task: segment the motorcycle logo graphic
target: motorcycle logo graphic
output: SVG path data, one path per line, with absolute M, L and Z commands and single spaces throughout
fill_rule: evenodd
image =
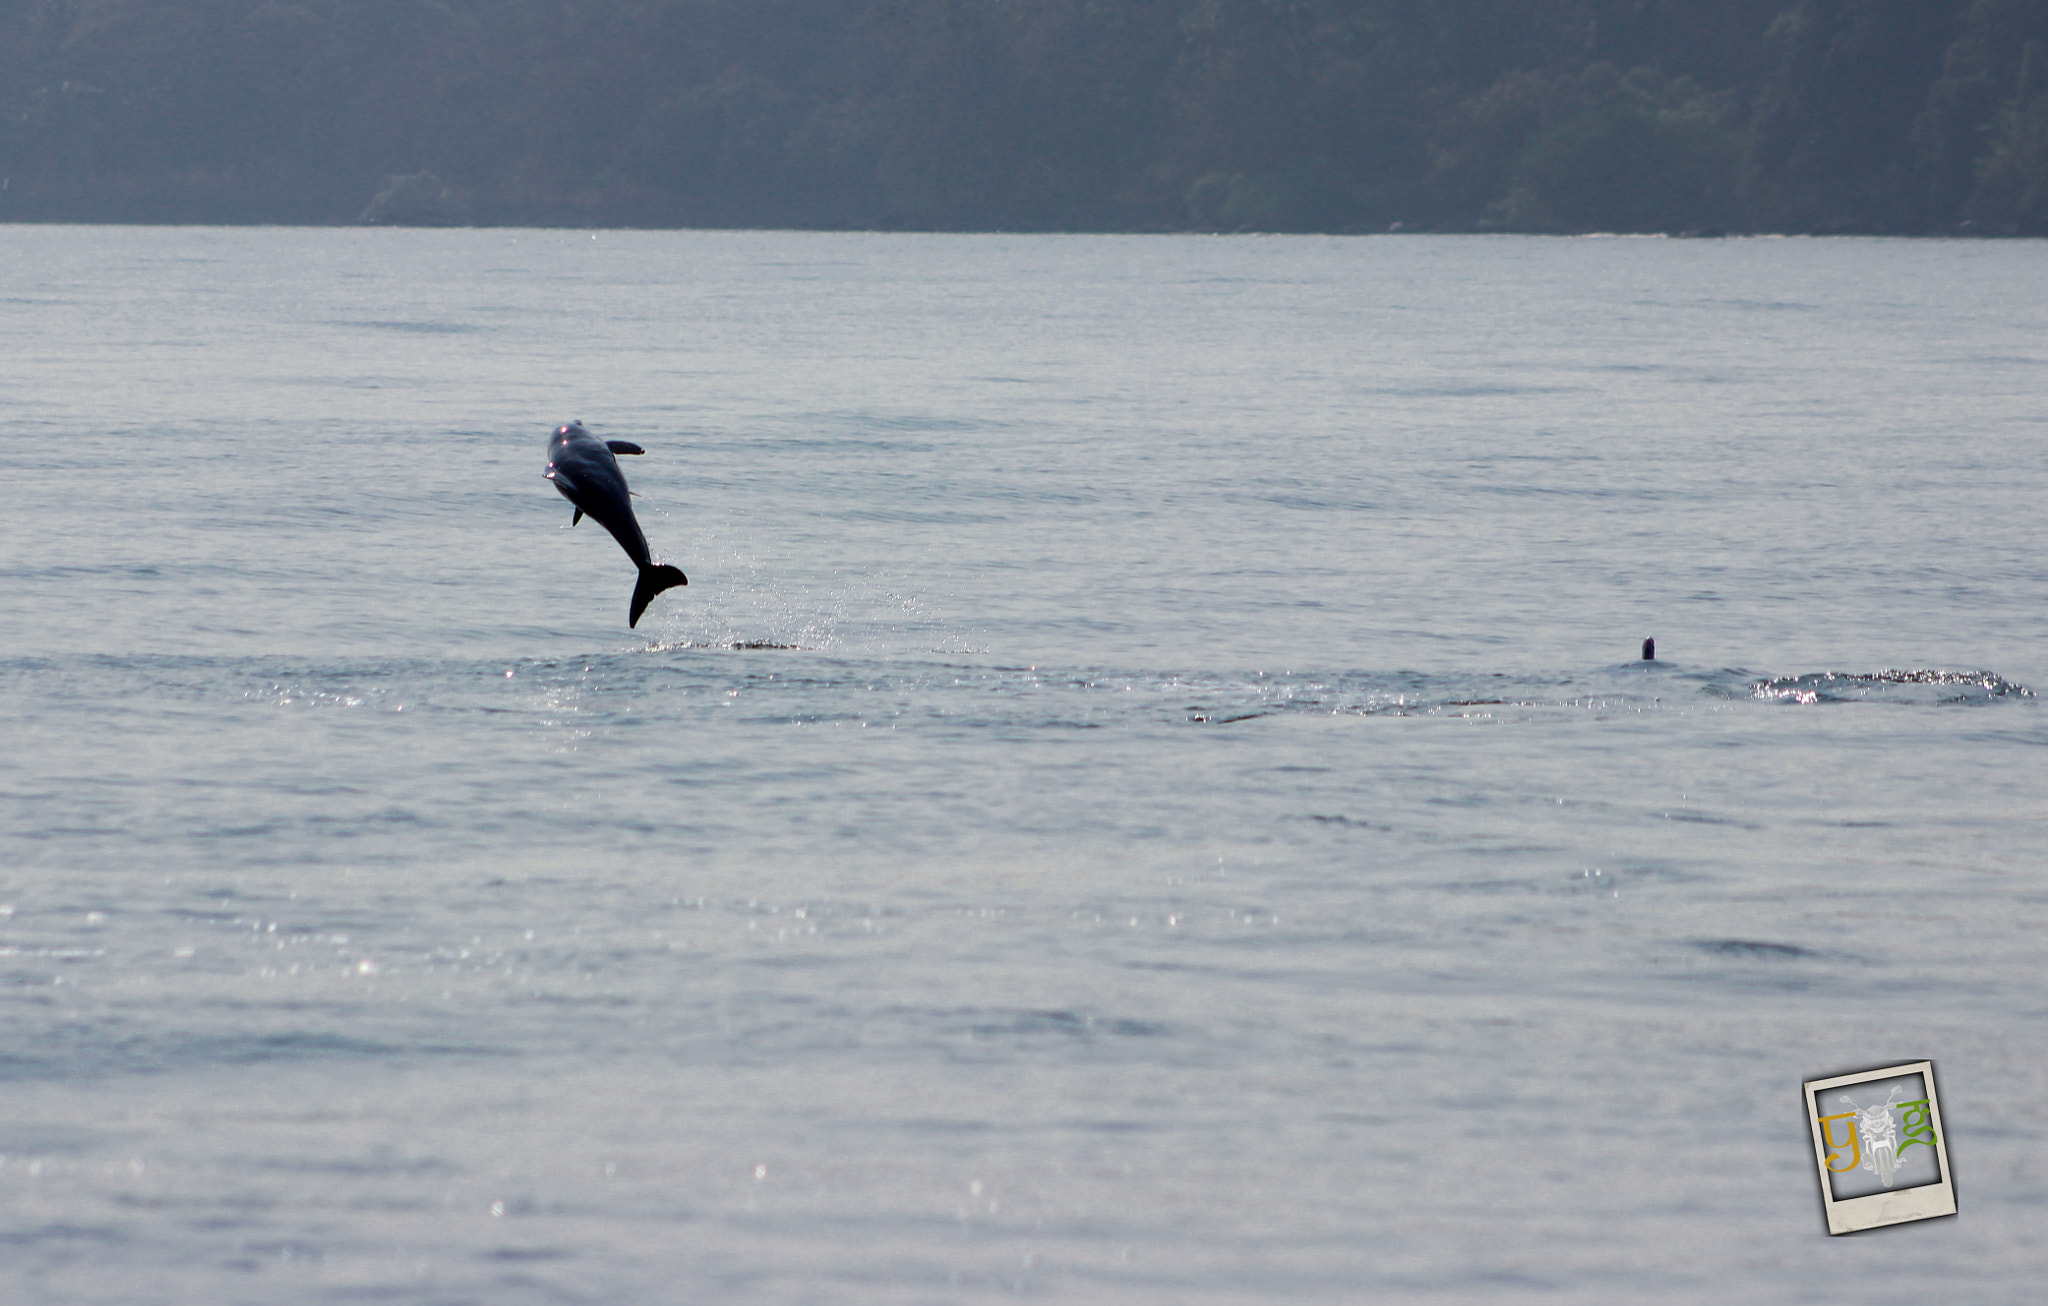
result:
M 1893 1084 L 1885 1102 L 1861 1108 L 1849 1094 L 1838 1095 L 1836 1101 L 1852 1109 L 1819 1118 L 1825 1141 L 1831 1150 L 1825 1161 L 1830 1172 L 1841 1173 L 1861 1167 L 1875 1174 L 1887 1189 L 1892 1188 L 1908 1149 L 1919 1144 L 1933 1150 L 1936 1140 L 1928 1098 L 1898 1103 L 1904 1085 Z M 1894 1122 L 1892 1111 L 1898 1109 L 1903 1120 Z M 1905 1139 L 1903 1146 L 1898 1142 L 1902 1132 Z

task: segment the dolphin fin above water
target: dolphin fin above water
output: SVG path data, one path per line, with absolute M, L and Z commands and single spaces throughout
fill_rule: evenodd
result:
M 641 567 L 631 601 L 629 616 L 629 628 L 635 627 L 640 617 L 654 597 L 670 587 L 687 585 L 687 578 L 679 568 L 664 563 Z
M 629 627 L 634 627 L 653 598 L 668 588 L 689 583 L 679 567 L 655 563 L 630 505 L 630 492 L 615 459 L 618 453 L 641 454 L 645 450 L 627 441 L 600 441 L 585 430 L 579 420 L 557 428 L 549 441 L 549 461 L 544 475 L 573 506 L 572 528 L 587 514 L 607 529 L 640 571 L 629 609 Z

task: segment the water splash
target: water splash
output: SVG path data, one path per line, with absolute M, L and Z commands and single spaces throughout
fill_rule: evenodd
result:
M 2033 697 L 2032 690 L 1989 671 L 1951 671 L 1935 669 L 1888 669 L 1870 673 L 1830 671 L 1768 679 L 1751 684 L 1749 696 L 1762 700 L 1807 705 L 1823 703 L 1873 702 L 1918 705 L 1953 704 L 1978 704 Z

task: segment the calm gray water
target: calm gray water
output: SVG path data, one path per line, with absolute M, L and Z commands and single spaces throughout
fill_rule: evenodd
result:
M 0 227 L 0 432 L 14 456 L 0 561 L 0 1296 L 9 1302 L 1350 1301 L 2037 1301 L 2048 1221 L 2048 718 L 2048 245 L 2021 243 L 119 229 Z M 1961 1215 L 1845 1239 L 1825 1236 L 1799 1081 L 1922 1056 L 1936 1060 Z M 573 418 L 649 451 L 625 462 L 654 551 L 692 576 L 627 631 L 630 564 L 540 478 L 549 428 Z

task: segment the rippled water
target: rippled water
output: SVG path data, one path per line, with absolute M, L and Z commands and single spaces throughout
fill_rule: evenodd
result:
M 1152 238 L 11 228 L 0 286 L 0 416 L 17 488 L 0 530 L 0 1284 L 22 1301 L 1386 1300 L 2031 1301 L 2047 1265 L 2044 1002 L 2048 419 L 2041 388 L 2048 248 L 2020 242 Z M 1801 1079 L 1920 1056 L 1936 1060 L 1960 1216 L 1829 1240 L 1799 1101 Z M 626 466 L 654 552 L 691 574 L 627 631 L 630 565 L 540 479 L 547 430 L 570 417 L 648 449 Z

